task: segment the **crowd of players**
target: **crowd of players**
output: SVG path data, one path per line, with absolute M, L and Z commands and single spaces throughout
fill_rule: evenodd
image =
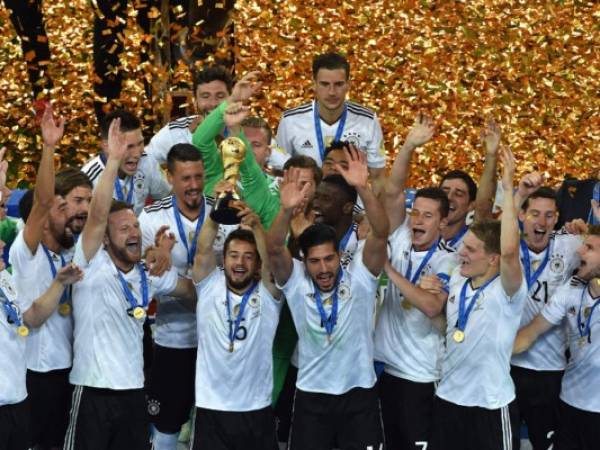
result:
M 140 121 L 128 111 L 113 111 L 101 126 L 101 151 L 80 169 L 64 168 L 55 174 L 54 153 L 63 135 L 64 123 L 48 106 L 41 121 L 43 147 L 36 183 L 18 204 L 23 225 L 10 247 L 9 268 L 0 272 L 2 310 L 0 324 L 0 449 L 176 449 L 181 426 L 193 417 L 190 450 L 275 450 L 282 441 L 291 450 L 373 449 L 410 450 L 503 450 L 520 448 L 520 424 L 525 421 L 534 450 L 592 450 L 600 447 L 600 396 L 595 386 L 600 370 L 600 316 L 594 311 L 600 302 L 600 227 L 578 220 L 555 232 L 558 215 L 555 191 L 535 172 L 514 181 L 516 160 L 502 141 L 499 127 L 491 120 L 481 134 L 486 159 L 478 186 L 464 170 L 446 172 L 439 186 L 420 187 L 407 208 L 406 187 L 413 152 L 431 140 L 436 131 L 432 118 L 419 113 L 388 173 L 380 125 L 374 111 L 346 100 L 350 85 L 350 68 L 344 56 L 330 52 L 313 60 L 314 100 L 282 113 L 273 150 L 271 130 L 263 119 L 249 116 L 248 101 L 263 87 L 252 72 L 234 84 L 225 70 L 213 66 L 195 76 L 196 115 L 175 120 L 159 131 L 145 147 Z M 236 185 L 223 181 L 224 164 L 217 145 L 227 137 L 239 137 L 247 149 Z M 210 216 L 216 198 L 236 190 L 240 225 L 219 225 Z M 145 368 L 144 337 L 152 335 L 153 359 Z M 0 183 L 5 204 L 7 162 L 0 163 Z M 148 308 L 153 298 L 157 303 L 155 325 L 148 327 Z M 495 199 L 501 218 L 495 221 L 493 208 L 497 182 L 504 194 Z M 600 207 L 593 200 L 592 211 L 598 218 Z

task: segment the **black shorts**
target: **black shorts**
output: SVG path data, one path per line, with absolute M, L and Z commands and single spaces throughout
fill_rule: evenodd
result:
M 517 449 L 520 441 L 518 414 L 516 400 L 501 408 L 492 410 L 479 407 L 467 407 L 448 402 L 435 396 L 431 444 L 428 450 L 512 450 Z
M 202 408 L 196 408 L 196 414 L 190 450 L 278 450 L 274 416 L 271 406 L 260 410 L 244 412 L 230 412 L 210 410 Z
M 386 449 L 421 450 L 426 447 L 430 439 L 431 425 L 433 413 L 433 407 L 435 392 L 435 383 L 418 383 L 393 376 L 384 372 L 379 381 L 379 391 L 384 428 Z
M 195 370 L 197 349 L 174 349 L 155 345 L 147 397 L 150 420 L 161 433 L 178 433 L 182 425 L 187 422 L 190 417 L 194 405 L 195 383 Z
M 22 402 L 10 405 L 6 405 L 0 406 L 0 449 L 5 450 L 26 450 L 30 448 L 30 408 L 28 398 Z
M 289 438 L 289 433 L 291 426 L 292 413 L 298 369 L 290 364 L 286 376 L 283 386 L 275 408 L 275 413 L 277 420 L 277 434 L 279 442 L 287 442 Z
M 516 397 L 520 419 L 527 425 L 529 437 L 534 450 L 546 450 L 551 447 L 558 423 L 559 411 L 559 397 L 563 371 L 538 371 L 512 366 L 511 375 L 516 387 Z
M 600 447 L 600 413 L 591 412 L 578 409 L 571 406 L 560 400 L 559 409 L 559 422 L 557 432 L 555 439 L 554 450 L 598 450 Z M 590 385 L 589 390 L 598 388 Z
M 143 389 L 121 390 L 100 389 L 82 386 L 75 386 L 73 396 L 69 425 L 65 439 L 64 450 L 148 450 L 150 446 L 150 439 L 149 424 L 146 408 L 145 394 Z
M 32 446 L 51 447 L 62 447 L 68 423 L 73 387 L 69 382 L 70 369 L 62 369 L 43 373 L 30 370 L 27 371 L 26 382 L 31 411 L 31 432 Z
M 383 445 L 383 434 L 377 389 L 374 387 L 369 389 L 355 388 L 341 395 L 334 395 L 304 392 L 297 388 L 294 404 L 291 433 L 288 447 L 292 450 L 330 450 L 336 446 L 341 450 L 368 449 L 379 450 Z

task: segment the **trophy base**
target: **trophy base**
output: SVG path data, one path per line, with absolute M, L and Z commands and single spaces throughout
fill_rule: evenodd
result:
M 228 192 L 224 197 L 217 199 L 217 200 L 210 214 L 211 219 L 215 222 L 220 224 L 227 225 L 233 225 L 241 223 L 241 218 L 237 215 L 240 211 L 239 209 L 229 206 L 230 202 L 235 199 L 232 193 Z

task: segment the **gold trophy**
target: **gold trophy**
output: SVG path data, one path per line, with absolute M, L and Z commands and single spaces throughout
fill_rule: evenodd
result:
M 228 137 L 221 142 L 219 146 L 224 168 L 224 180 L 228 182 L 236 189 L 239 176 L 240 165 L 244 158 L 246 151 L 246 147 L 243 141 L 237 137 Z M 239 224 L 241 220 L 237 215 L 240 210 L 230 205 L 232 201 L 240 199 L 238 194 L 234 192 L 227 192 L 219 195 L 215 205 L 211 212 L 210 217 L 217 223 L 228 225 Z

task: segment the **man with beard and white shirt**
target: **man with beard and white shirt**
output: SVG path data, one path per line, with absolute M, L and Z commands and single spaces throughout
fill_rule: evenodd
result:
M 46 449 L 61 447 L 67 426 L 72 388 L 67 378 L 72 364 L 72 341 L 73 325 L 71 301 L 69 291 L 64 287 L 60 289 L 58 310 L 52 312 L 46 322 L 27 318 L 34 313 L 36 299 L 54 285 L 57 277 L 71 261 L 74 236 L 68 224 L 74 222 L 74 216 L 69 216 L 69 209 L 64 196 L 75 189 L 89 189 L 89 181 L 82 175 L 73 181 L 61 176 L 60 184 L 55 182 L 54 163 L 54 150 L 63 136 L 64 120 L 54 118 L 52 109 L 47 107 L 41 122 L 43 146 L 41 161 L 33 194 L 21 199 L 20 209 L 25 225 L 11 246 L 9 258 L 13 269 L 13 279 L 18 292 L 17 304 L 24 313 L 25 322 L 33 328 L 28 338 L 24 357 L 27 362 L 27 383 L 32 414 L 32 443 Z
M 386 258 L 386 241 L 388 233 L 388 223 L 385 211 L 369 187 L 366 155 L 351 149 L 348 169 L 337 167 L 340 173 L 362 198 L 367 212 L 373 219 L 370 233 L 346 270 L 341 269 L 339 247 L 334 229 L 323 224 L 310 225 L 298 238 L 304 262 L 294 260 L 286 245 L 286 238 L 294 210 L 302 205 L 307 187 L 301 188 L 295 168 L 288 171 L 281 186 L 281 209 L 268 234 L 268 244 L 271 267 L 276 281 L 286 296 L 299 337 L 299 368 L 290 442 L 291 450 L 302 449 L 331 450 L 336 444 L 342 450 L 354 448 L 381 448 L 383 440 L 379 407 L 375 386 L 376 378 L 373 365 L 373 330 L 378 277 Z
M 196 115 L 184 117 L 172 121 L 162 128 L 152 138 L 145 149 L 146 153 L 155 158 L 161 165 L 166 164 L 169 151 L 175 144 L 192 144 L 192 136 L 197 127 L 204 118 L 230 95 L 232 87 L 232 79 L 227 69 L 221 66 L 211 66 L 193 74 L 193 87 Z
M 113 120 L 119 118 L 123 130 L 127 141 L 127 152 L 120 166 L 118 176 L 114 183 L 114 191 L 113 195 L 115 199 L 133 205 L 136 216 L 140 214 L 149 196 L 155 199 L 161 199 L 170 193 L 171 188 L 163 177 L 159 165 L 155 159 L 144 152 L 144 142 L 139 119 L 129 112 L 124 110 L 116 110 L 107 115 L 101 126 L 101 153 L 89 161 L 82 167 L 82 171 L 88 176 L 95 188 L 98 184 L 100 176 L 105 169 L 109 127 Z
M 600 441 L 600 396 L 597 387 L 600 370 L 600 342 L 596 336 L 600 335 L 600 321 L 596 310 L 600 300 L 600 225 L 590 225 L 583 243 L 577 250 L 580 260 L 576 275 L 554 293 L 538 315 L 526 326 L 519 331 L 514 345 L 515 353 L 519 354 L 534 345 L 537 339 L 543 337 L 553 329 L 566 326 L 570 358 L 564 373 L 560 395 L 560 413 L 553 445 L 554 450 L 596 450 Z
M 501 222 L 489 220 L 478 221 L 470 226 L 459 251 L 460 265 L 453 273 L 449 282 L 449 292 L 446 307 L 446 347 L 442 360 L 441 379 L 436 392 L 434 407 L 431 448 L 435 450 L 504 450 L 517 448 L 519 437 L 514 385 L 510 376 L 510 358 L 521 315 L 527 296 L 527 286 L 519 260 L 519 233 L 513 197 L 505 195 Z M 511 151 L 504 148 L 501 155 L 503 164 L 502 186 L 507 192 L 513 189 L 515 163 Z
M 582 240 L 580 236 L 569 234 L 563 231 L 557 232 L 553 231 L 559 217 L 556 192 L 551 188 L 541 186 L 543 179 L 539 173 L 532 173 L 525 176 L 519 184 L 518 197 L 524 201 L 518 216 L 523 228 L 523 236 L 521 240 L 521 261 L 523 265 L 529 293 L 521 320 L 521 326 L 525 326 L 539 314 L 554 294 L 573 274 L 579 263 L 579 258 L 576 252 Z M 517 400 L 520 417 L 527 424 L 529 437 L 534 450 L 545 450 L 551 447 L 556 429 L 559 422 L 559 397 L 563 373 L 567 363 L 566 357 L 567 339 L 564 327 L 556 327 L 540 336 L 526 352 L 513 356 L 511 373 L 516 387 Z
M 218 228 L 209 216 L 201 232 L 192 273 L 197 292 L 197 312 L 198 356 L 196 368 L 196 414 L 193 439 L 190 445 L 190 450 L 277 450 L 276 427 L 272 408 L 273 372 L 272 348 L 282 304 L 281 295 L 272 282 L 263 229 L 257 215 L 240 202 L 237 206 L 241 220 L 240 228 L 231 232 L 225 242 L 222 267 L 218 266 L 213 247 Z
M 72 232 L 76 239 L 80 234 L 87 219 L 88 211 L 92 196 L 93 185 L 87 176 L 81 170 L 74 168 L 64 168 L 59 171 L 56 176 L 56 185 L 62 189 L 57 194 L 63 197 L 67 204 L 67 214 L 69 219 L 66 225 Z
M 155 429 L 153 435 L 153 447 L 157 450 L 176 449 L 180 427 L 187 421 L 194 403 L 194 377 L 198 341 L 196 331 L 196 316 L 194 310 L 167 295 L 158 297 L 154 337 L 154 353 L 148 388 L 148 411 Z M 189 277 L 197 245 L 199 234 L 211 211 L 214 200 L 203 195 L 204 169 L 200 153 L 192 144 L 175 144 L 167 156 L 167 174 L 169 183 L 173 186 L 174 194 L 144 209 L 139 218 L 143 241 L 143 252 L 154 246 L 156 235 L 168 227 L 175 240 L 173 249 L 162 249 L 181 277 Z M 215 252 L 221 252 L 226 235 L 235 226 L 220 226 L 215 245 Z
M 107 142 L 107 162 L 96 187 L 85 226 L 75 248 L 74 260 L 84 272 L 84 278 L 73 289 L 74 333 L 74 359 L 69 381 L 75 386 L 69 425 L 65 439 L 65 450 L 78 449 L 147 449 L 149 438 L 149 428 L 144 388 L 142 344 L 143 326 L 149 301 L 154 295 L 169 294 L 176 297 L 196 298 L 191 281 L 179 279 L 174 268 L 160 277 L 150 276 L 141 260 L 142 238 L 138 220 L 129 204 L 112 199 L 114 184 L 124 160 L 129 157 L 129 139 L 126 131 L 120 129 L 120 119 L 115 119 L 110 125 Z
M 390 281 L 377 322 L 375 337 L 375 360 L 385 363 L 379 386 L 386 443 L 391 448 L 421 449 L 429 444 L 435 386 L 440 377 L 439 362 L 443 339 L 433 320 L 442 313 L 448 293 L 444 288 L 456 263 L 453 251 L 444 244 L 441 234 L 447 224 L 449 212 L 449 200 L 441 188 L 425 188 L 417 191 L 411 211 L 407 219 L 404 187 L 409 174 L 410 158 L 413 150 L 429 141 L 435 132 L 432 119 L 420 113 L 407 136 L 406 141 L 393 164 L 390 175 L 386 180 L 385 197 L 386 211 L 390 224 L 391 233 L 388 239 L 389 260 L 385 268 Z M 428 291 L 435 284 L 438 289 L 436 293 Z

